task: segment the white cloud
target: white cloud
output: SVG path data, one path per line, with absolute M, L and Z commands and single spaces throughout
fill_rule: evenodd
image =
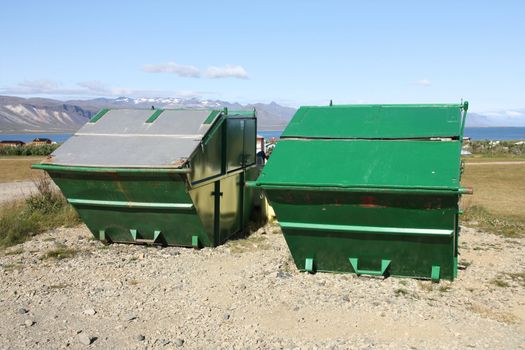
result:
M 197 67 L 189 65 L 182 65 L 175 62 L 169 62 L 165 64 L 148 64 L 144 65 L 143 70 L 149 73 L 170 73 L 175 74 L 181 77 L 192 77 L 196 78 L 200 77 L 201 73 Z
M 94 92 L 98 91 L 101 92 L 106 92 L 108 89 L 106 85 L 100 81 L 84 81 L 86 82 L 81 82 L 77 83 L 78 86 Z
M 505 114 L 510 117 L 519 117 L 523 115 L 523 113 L 516 111 L 511 110 L 507 110 L 506 112 L 505 110 Z
M 226 65 L 222 67 L 211 66 L 203 70 L 191 65 L 182 65 L 175 62 L 169 62 L 165 64 L 148 64 L 144 65 L 143 70 L 144 72 L 153 73 L 166 73 L 175 74 L 181 77 L 201 78 L 202 77 L 213 79 L 222 78 L 226 78 L 249 79 L 248 74 L 244 67 L 237 65 Z
M 58 82 L 50 80 L 37 80 L 33 81 L 25 81 L 12 86 L 4 87 L 0 87 L 0 94 L 17 95 L 29 95 L 66 96 L 70 97 L 75 96 L 102 97 L 117 97 L 121 96 L 134 97 L 182 97 L 186 98 L 193 97 L 199 97 L 209 94 L 213 92 L 197 91 L 190 91 L 186 90 L 178 91 L 156 90 L 139 89 L 123 87 L 110 87 L 99 81 L 90 81 L 80 82 L 72 86 L 68 86 L 64 87 Z
M 422 79 L 417 81 L 417 84 L 424 87 L 427 87 L 431 85 L 431 81 L 427 79 Z
M 207 68 L 204 75 L 209 78 L 214 78 L 212 79 L 221 78 L 229 78 L 248 79 L 248 74 L 243 66 L 237 65 L 227 65 L 223 67 L 216 67 L 212 66 Z

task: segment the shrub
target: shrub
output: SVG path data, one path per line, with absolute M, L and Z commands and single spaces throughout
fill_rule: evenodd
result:
M 25 200 L 17 200 L 3 205 L 0 211 L 0 247 L 6 247 L 22 243 L 30 237 L 46 230 L 62 226 L 72 226 L 80 223 L 79 218 L 76 212 L 63 196 L 57 191 L 52 188 L 51 181 L 47 175 L 34 180 L 37 190 L 38 191 Z
M 26 145 L 15 147 L 0 147 L 0 155 L 11 156 L 48 156 L 57 149 L 61 145 L 57 144 L 44 144 L 40 145 Z

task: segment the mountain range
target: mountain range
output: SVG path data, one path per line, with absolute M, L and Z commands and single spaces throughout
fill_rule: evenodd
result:
M 108 98 L 97 98 L 85 100 L 74 100 L 62 101 L 53 99 L 37 98 L 24 98 L 12 96 L 0 96 L 0 133 L 69 133 L 77 130 L 102 108 L 133 108 L 150 109 L 152 106 L 156 108 L 221 109 L 225 107 L 231 110 L 251 110 L 255 108 L 257 112 L 259 130 L 283 130 L 295 112 L 295 108 L 283 106 L 273 102 L 268 104 L 262 103 L 249 104 L 245 105 L 218 100 L 211 100 L 195 98 L 140 98 L 120 97 L 112 99 Z M 525 126 L 525 108 L 513 111 L 501 111 L 487 114 L 469 113 L 467 119 L 467 126 L 474 127 L 509 126 Z
M 121 97 L 113 99 L 105 98 L 98 98 L 86 100 L 72 100 L 64 101 L 40 98 L 25 98 L 10 96 L 0 96 L 0 133 L 36 133 L 40 132 L 53 133 L 69 133 L 77 130 L 102 108 L 133 108 L 146 109 L 155 108 L 220 109 L 227 108 L 231 110 L 256 110 L 258 121 L 258 129 L 263 130 L 282 130 L 297 110 L 294 108 L 282 106 L 274 102 L 268 104 L 260 103 L 243 105 L 238 103 L 232 103 L 224 101 L 192 98 L 188 99 L 178 98 L 137 98 Z

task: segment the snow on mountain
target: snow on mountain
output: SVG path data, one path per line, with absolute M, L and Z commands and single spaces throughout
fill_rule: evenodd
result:
M 267 104 L 262 103 L 245 105 L 217 100 L 190 98 L 186 99 L 180 98 L 131 98 L 123 96 L 114 99 L 102 98 L 87 100 L 74 100 L 64 101 L 36 98 L 24 98 L 9 96 L 0 96 L 0 133 L 37 132 L 73 132 L 77 130 L 102 108 L 137 108 L 150 109 L 151 107 L 158 108 L 221 109 L 225 107 L 231 110 L 251 110 L 255 108 L 257 112 L 259 129 L 264 130 L 276 130 L 283 129 L 297 109 L 282 106 L 274 102 Z

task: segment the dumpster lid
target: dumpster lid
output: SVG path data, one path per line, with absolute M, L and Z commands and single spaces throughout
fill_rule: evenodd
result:
M 459 190 L 461 142 L 457 141 L 442 142 L 436 141 L 342 140 L 285 140 L 279 141 L 256 183 L 262 187 L 273 186 L 292 187 L 296 186 L 354 188 L 367 188 L 372 191 L 376 188 L 422 190 L 450 190 L 455 191 Z
M 301 107 L 294 116 L 274 150 L 256 184 L 263 187 L 279 186 L 284 187 L 325 187 L 373 189 L 395 189 L 453 191 L 459 191 L 460 171 L 460 153 L 465 114 L 468 104 L 459 105 L 368 105 L 309 107 Z
M 464 116 L 461 112 L 469 107 L 467 102 L 462 104 L 380 105 L 349 105 L 327 106 L 310 106 L 300 107 L 280 138 L 295 137 L 328 138 L 352 138 L 381 139 L 445 137 L 459 138 L 463 136 Z
M 102 110 L 53 153 L 52 164 L 78 166 L 135 167 L 180 167 L 198 146 L 201 140 L 221 113 L 220 111 L 200 110 L 156 110 L 117 109 L 113 110 Z

